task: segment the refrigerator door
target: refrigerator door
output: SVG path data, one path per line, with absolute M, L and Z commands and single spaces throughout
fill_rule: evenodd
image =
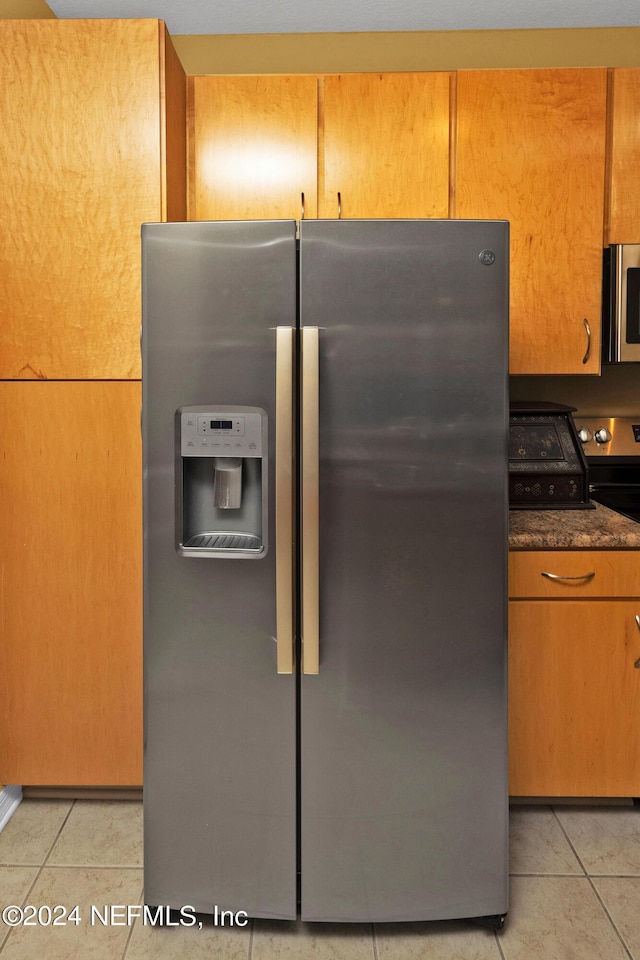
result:
M 508 227 L 506 223 L 446 221 L 306 221 L 301 224 L 301 315 L 304 376 L 313 363 L 314 335 L 308 337 L 312 354 L 304 357 L 306 331 L 318 327 L 319 567 L 317 601 L 312 586 L 308 603 L 319 608 L 319 658 L 301 678 L 301 830 L 302 916 L 308 920 L 363 921 L 409 921 L 503 914 L 507 908 L 506 605 L 507 464 Z M 314 521 L 305 547 L 306 512 L 302 512 L 303 584 L 314 567 Z M 302 596 L 302 623 L 308 598 Z
M 295 222 L 185 223 L 143 225 L 143 354 L 144 530 L 145 834 L 145 903 L 213 912 L 215 907 L 256 916 L 296 917 L 296 685 L 293 673 L 278 672 L 276 649 L 276 558 L 280 544 L 276 530 L 276 442 L 291 467 L 291 438 L 276 429 L 276 393 L 286 396 L 288 386 L 276 383 L 276 346 L 291 350 L 296 319 L 296 253 Z M 221 538 L 222 548 L 207 555 L 208 538 L 197 531 L 209 513 L 231 528 L 238 518 L 261 534 L 252 540 Z M 187 455 L 201 443 L 203 449 L 226 431 L 240 435 L 239 459 L 224 462 Z M 252 484 L 261 484 L 261 494 L 247 511 L 239 508 Z M 194 499 L 184 510 L 180 501 L 183 495 Z M 291 552 L 291 523 L 286 527 Z M 290 588 L 278 595 L 291 598 Z

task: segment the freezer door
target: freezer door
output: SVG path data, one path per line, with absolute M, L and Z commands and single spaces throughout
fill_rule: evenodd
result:
M 506 223 L 443 221 L 310 221 L 301 223 L 302 376 L 312 376 L 317 340 L 318 410 L 314 414 L 315 390 L 312 382 L 301 422 L 316 421 L 318 476 L 305 460 L 305 439 L 302 435 L 303 477 L 302 565 L 303 665 L 309 632 L 312 651 L 301 689 L 301 837 L 302 915 L 307 920 L 364 921 L 426 920 L 503 914 L 507 908 L 506 632 L 508 227 Z M 318 607 L 319 662 L 315 662 L 313 612 Z M 317 518 L 314 514 L 314 484 L 318 484 Z
M 145 902 L 153 905 L 190 906 L 210 914 L 215 909 L 288 919 L 296 916 L 296 682 L 290 666 L 276 654 L 276 561 L 282 544 L 276 528 L 276 462 L 283 454 L 291 474 L 291 425 L 288 444 L 276 421 L 287 389 L 276 382 L 276 365 L 288 348 L 291 362 L 297 303 L 295 222 L 181 223 L 143 226 L 144 616 L 145 750 L 144 758 Z M 239 471 L 239 461 L 210 460 L 207 445 L 228 434 L 241 445 L 243 477 L 214 477 L 226 468 Z M 221 537 L 222 548 L 211 547 L 202 535 L 209 517 L 232 530 L 235 522 L 258 535 L 253 541 Z M 285 536 L 291 553 L 291 523 Z M 290 587 L 277 595 L 291 599 Z M 184 510 L 181 496 L 193 498 Z

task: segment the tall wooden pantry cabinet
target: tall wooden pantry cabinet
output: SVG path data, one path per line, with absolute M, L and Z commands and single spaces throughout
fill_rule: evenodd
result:
M 155 20 L 6 20 L 0 22 L 0 294 L 0 400 L 3 466 L 0 487 L 0 549 L 2 553 L 2 643 L 0 647 L 0 782 L 45 785 L 138 785 L 142 783 L 140 351 L 140 223 L 186 217 L 185 148 L 186 79 L 163 23 Z

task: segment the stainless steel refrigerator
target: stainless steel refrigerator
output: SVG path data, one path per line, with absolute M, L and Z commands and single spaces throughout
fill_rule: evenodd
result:
M 212 913 L 215 908 L 260 917 L 373 922 L 488 917 L 498 923 L 507 910 L 506 648 L 508 224 L 488 221 L 352 221 L 146 223 L 143 234 L 144 655 L 145 711 L 145 903 Z

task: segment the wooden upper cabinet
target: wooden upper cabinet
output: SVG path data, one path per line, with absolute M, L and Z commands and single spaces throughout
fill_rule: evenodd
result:
M 0 379 L 122 379 L 139 377 L 140 273 L 140 223 L 185 217 L 185 150 L 186 78 L 163 25 L 158 20 L 6 20 L 0 22 L 0 314 Z
M 325 182 L 321 194 L 319 216 L 329 218 L 338 217 L 338 194 L 340 194 L 340 216 L 347 218 L 447 218 L 449 214 L 450 94 L 451 77 L 449 73 L 411 73 L 359 74 L 328 76 L 324 79 L 323 144 L 321 151 L 321 181 Z
M 317 216 L 317 78 L 310 76 L 202 76 L 189 78 L 189 220 L 252 219 L 300 219 L 304 200 L 305 217 Z
M 511 224 L 511 374 L 552 374 L 599 373 L 600 355 L 601 282 L 604 211 L 607 75 L 606 69 L 526 69 L 459 72 L 457 84 L 457 140 L 455 198 L 455 217 L 508 219 Z M 591 332 L 589 347 L 586 323 Z
M 609 226 L 607 243 L 640 243 L 640 69 L 613 69 L 612 119 L 611 132 L 611 176 L 609 206 Z

